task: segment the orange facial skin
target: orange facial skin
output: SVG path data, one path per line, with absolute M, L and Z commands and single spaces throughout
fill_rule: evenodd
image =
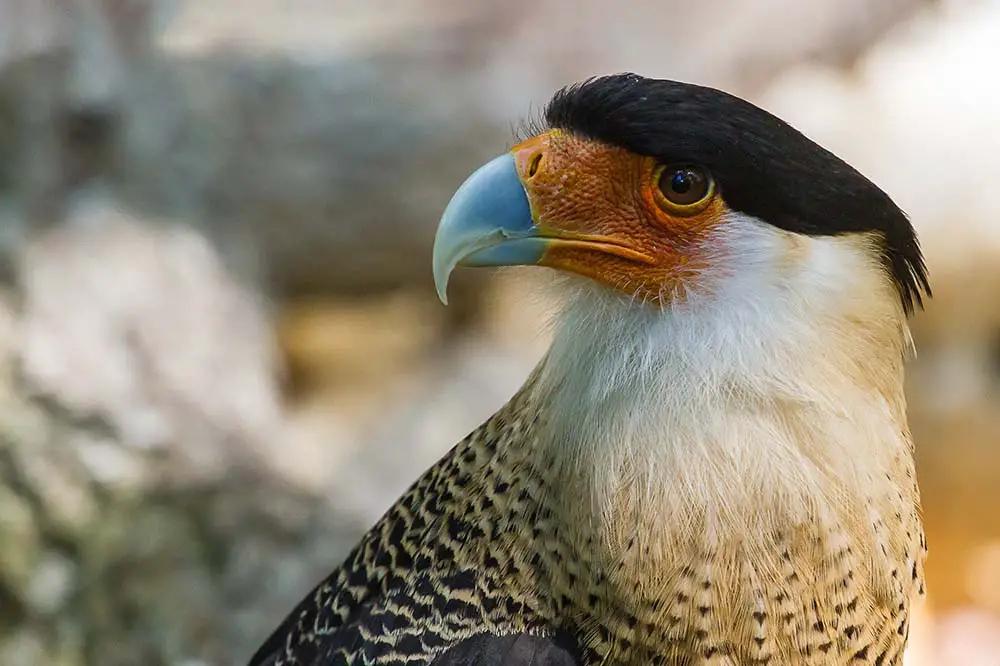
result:
M 695 278 L 708 263 L 702 249 L 708 233 L 722 223 L 728 209 L 715 187 L 704 201 L 688 207 L 675 206 L 661 194 L 657 181 L 661 165 L 657 160 L 555 129 L 524 141 L 512 149 L 517 171 L 527 193 L 535 223 L 544 237 L 553 239 L 539 264 L 588 277 L 639 299 L 663 303 L 684 291 L 684 283 Z

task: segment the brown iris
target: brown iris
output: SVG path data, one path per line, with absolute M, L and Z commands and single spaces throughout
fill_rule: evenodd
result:
M 710 175 L 703 169 L 694 165 L 666 165 L 657 170 L 655 175 L 657 186 L 659 192 L 658 203 L 670 212 L 676 214 L 692 214 L 700 211 L 711 198 L 714 191 L 714 183 Z

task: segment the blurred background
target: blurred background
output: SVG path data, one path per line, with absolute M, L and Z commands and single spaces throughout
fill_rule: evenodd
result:
M 1000 665 L 1000 189 L 1000 2 L 991 0 L 635 0 L 613 3 L 597 0 L 407 0 L 0 0 L 0 666 L 240 665 L 299 598 L 337 563 L 360 535 L 418 474 L 512 395 L 544 349 L 545 301 L 519 295 L 522 273 L 456 272 L 447 309 L 434 299 L 429 255 L 436 222 L 451 193 L 471 170 L 512 143 L 512 127 L 541 107 L 556 88 L 590 75 L 625 70 L 710 84 L 740 94 L 782 116 L 874 178 L 911 214 L 926 247 L 936 297 L 913 324 L 920 356 L 909 366 L 908 389 L 930 549 L 929 598 L 914 623 L 908 666 Z

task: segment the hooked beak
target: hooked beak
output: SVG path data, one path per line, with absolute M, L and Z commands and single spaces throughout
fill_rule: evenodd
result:
M 447 305 L 446 290 L 450 274 L 456 266 L 484 267 L 492 266 L 539 265 L 575 273 L 611 284 L 620 283 L 624 271 L 630 279 L 656 268 L 656 259 L 642 247 L 643 233 L 622 222 L 622 208 L 615 203 L 621 189 L 613 187 L 603 196 L 599 187 L 608 187 L 604 174 L 617 168 L 633 172 L 635 157 L 594 144 L 573 139 L 568 151 L 553 150 L 554 143 L 567 140 L 557 131 L 550 131 L 523 142 L 481 167 L 461 185 L 446 208 L 439 225 L 433 249 L 433 273 L 438 295 Z
M 548 240 L 542 237 L 533 217 L 527 193 L 518 172 L 514 156 L 509 152 L 492 160 L 475 171 L 458 189 L 444 211 L 437 232 L 433 249 L 433 272 L 436 290 L 442 302 L 447 305 L 447 286 L 451 272 L 457 266 L 483 267 L 538 264 L 544 256 Z

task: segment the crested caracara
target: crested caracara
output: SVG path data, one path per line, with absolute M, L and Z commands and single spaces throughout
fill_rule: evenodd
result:
M 918 242 L 908 219 L 887 195 L 853 168 L 768 112 L 715 89 L 627 74 L 592 79 L 556 93 L 534 135 L 479 169 L 459 189 L 443 214 L 434 250 L 433 273 L 442 297 L 454 266 L 538 265 L 553 269 L 560 301 L 550 350 L 513 398 L 416 481 L 331 575 L 300 603 L 252 659 L 252 666 L 363 664 L 458 666 L 899 664 L 907 640 L 909 607 L 922 590 L 923 535 L 903 390 L 903 361 L 909 349 L 907 316 L 929 290 Z

